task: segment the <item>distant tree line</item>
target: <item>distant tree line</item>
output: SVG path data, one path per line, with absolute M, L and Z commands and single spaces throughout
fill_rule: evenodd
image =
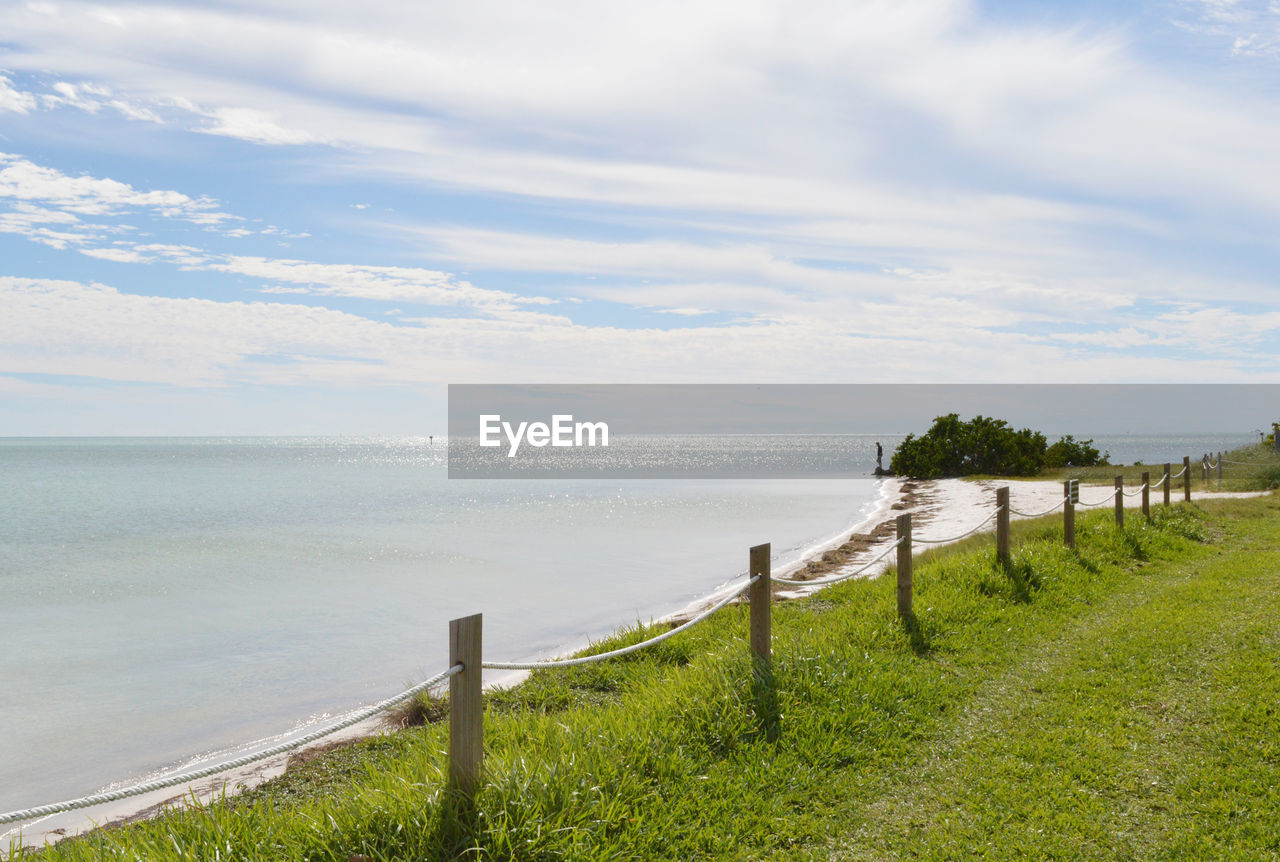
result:
M 1047 468 L 1106 465 L 1107 461 L 1092 444 L 1093 440 L 1078 441 L 1068 434 L 1049 446 L 1043 433 L 1026 429 L 1014 430 L 1005 421 L 979 415 L 968 422 L 960 420 L 958 414 L 952 413 L 935 419 L 932 427 L 923 436 L 908 435 L 897 448 L 891 458 L 891 470 L 895 475 L 922 478 L 936 478 L 981 474 L 1015 476 L 1029 476 L 1038 474 Z

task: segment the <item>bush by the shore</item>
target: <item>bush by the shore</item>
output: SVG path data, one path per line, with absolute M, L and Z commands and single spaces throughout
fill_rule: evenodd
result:
M 891 459 L 891 469 L 895 475 L 926 479 L 980 474 L 1004 476 L 1034 476 L 1047 467 L 1077 466 L 1087 467 L 1106 463 L 1090 440 L 1078 441 L 1069 435 L 1048 446 L 1044 434 L 1028 429 L 1014 430 L 1006 421 L 980 415 L 966 422 L 960 420 L 958 414 L 952 413 L 935 419 L 932 427 L 923 436 L 908 435 L 896 449 Z

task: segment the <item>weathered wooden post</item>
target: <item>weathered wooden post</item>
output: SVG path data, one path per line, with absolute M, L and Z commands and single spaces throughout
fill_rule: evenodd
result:
M 1183 482 L 1184 502 L 1191 502 L 1191 484 L 1190 461 L 1190 456 L 1184 456 L 1183 463 Z
M 1064 545 L 1070 548 L 1075 548 L 1074 512 L 1073 491 L 1073 481 L 1067 479 L 1064 483 L 1064 501 L 1063 505 L 1064 517 Z
M 910 512 L 898 516 L 896 520 L 897 536 L 901 541 L 897 548 L 897 610 L 899 618 L 910 618 L 912 614 L 913 588 L 912 553 L 912 520 Z
M 1009 498 L 1010 494 L 1009 486 L 996 489 L 996 498 L 997 514 L 996 518 L 997 530 L 997 559 L 1000 564 L 1006 567 L 1011 565 L 1010 542 L 1009 535 L 1010 513 Z
M 1163 493 L 1163 504 L 1166 506 L 1170 505 L 1170 500 L 1171 464 L 1167 462 L 1163 465 L 1163 471 L 1164 478 L 1162 483 Z
M 449 788 L 472 800 L 479 785 L 483 756 L 482 655 L 482 614 L 451 620 L 449 626 L 449 658 L 450 668 L 460 663 L 464 668 L 450 678 Z
M 1149 472 L 1143 472 L 1141 475 L 1142 483 L 1141 504 L 1143 516 L 1150 520 L 1150 491 Z
M 1123 527 L 1124 523 L 1124 505 L 1123 482 L 1123 476 L 1118 474 L 1115 478 L 1115 521 L 1117 526 Z
M 759 579 L 748 590 L 750 610 L 750 649 L 759 669 L 768 671 L 771 665 L 771 543 L 767 543 L 749 548 L 749 576 L 754 577 L 760 575 Z
M 1223 468 L 1223 460 L 1222 462 L 1223 453 L 1219 450 L 1217 460 L 1217 482 L 1218 490 L 1222 490 Z
M 758 578 L 748 590 L 750 625 L 750 644 L 753 668 L 751 684 L 758 718 L 766 740 L 775 741 L 781 736 L 781 715 L 771 661 L 771 543 L 766 543 L 749 549 L 749 576 Z

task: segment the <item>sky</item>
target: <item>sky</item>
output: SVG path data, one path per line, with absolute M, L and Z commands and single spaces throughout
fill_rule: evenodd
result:
M 92 2 L 0 2 L 0 434 L 441 434 L 447 383 L 629 383 L 1280 382 L 1280 4 L 1274 0 L 1037 3 L 916 0 L 459 3 L 314 0 Z

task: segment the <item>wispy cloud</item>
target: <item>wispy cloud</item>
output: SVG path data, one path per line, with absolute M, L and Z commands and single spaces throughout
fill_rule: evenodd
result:
M 170 190 L 138 190 L 127 184 L 110 179 L 87 176 L 74 177 L 53 169 L 41 166 L 17 155 L 0 153 L 0 198 L 18 202 L 34 202 L 72 214 L 95 216 L 116 215 L 129 210 L 147 210 L 167 218 L 174 218 L 198 224 L 218 224 L 236 218 L 216 209 L 217 202 L 208 198 L 192 198 L 185 194 Z
M 932 169 L 941 155 L 1007 174 L 1014 167 L 1101 196 L 1155 195 L 1193 207 L 1230 200 L 1275 212 L 1276 189 L 1256 179 L 1267 172 L 1277 120 L 1273 107 L 1253 95 L 1207 90 L 1173 70 L 1144 67 L 1128 52 L 1123 31 L 990 26 L 966 0 L 808 4 L 802 14 L 780 2 L 655 4 L 630 9 L 551 2 L 533 9 L 480 3 L 449 11 L 397 7 L 393 16 L 326 3 L 277 3 L 254 10 L 184 6 L 175 2 L 121 7 L 105 28 L 95 5 L 71 0 L 41 12 L 14 3 L 0 23 L 25 49 L 9 61 L 31 70 L 55 68 L 88 80 L 75 91 L 92 106 L 110 96 L 160 116 L 160 105 L 187 117 L 186 127 L 261 144 L 337 144 L 355 168 L 508 193 L 681 209 L 874 216 L 883 200 L 920 202 L 922 188 L 909 180 L 913 166 L 935 183 L 963 188 L 964 179 Z M 1245 8 L 1263 40 L 1276 15 L 1266 3 L 1198 3 L 1206 20 L 1237 22 Z M 897 189 L 873 181 L 887 143 L 876 128 L 902 130 L 895 148 Z
M 0 277 L 0 302 L 8 312 L 0 321 L 0 364 L 9 371 L 200 386 L 250 384 L 349 386 L 371 384 L 504 379 L 510 372 L 510 356 L 522 356 L 522 379 L 620 382 L 688 379 L 691 362 L 702 380 L 967 380 L 955 356 L 986 364 L 1007 380 L 1028 380 L 1028 364 L 1040 380 L 1114 379 L 1114 360 L 1108 353 L 1080 352 L 1053 342 L 982 327 L 976 316 L 952 322 L 901 316 L 901 309 L 869 310 L 869 320 L 755 322 L 668 330 L 584 326 L 553 316 L 440 317 L 393 323 L 327 309 L 277 302 L 228 302 L 127 294 L 103 285 Z M 1194 355 L 1176 360 L 1180 380 L 1258 380 L 1252 362 L 1222 355 Z M 1139 354 L 1125 358 L 1126 380 L 1160 380 L 1168 376 L 1169 360 Z M 943 315 L 968 313 L 958 304 L 942 308 Z M 263 356 L 286 360 L 263 363 Z
M 7 111 L 22 114 L 26 114 L 35 109 L 37 102 L 34 96 L 29 93 L 18 90 L 13 87 L 9 78 L 0 74 L 0 113 Z
M 1184 29 L 1218 39 L 1233 56 L 1254 57 L 1280 58 L 1280 5 L 1272 0 L 1183 0 L 1182 6 L 1186 13 L 1174 22 Z
M 541 297 L 526 297 L 507 292 L 478 288 L 447 273 L 417 268 L 316 263 L 298 260 L 285 260 L 238 256 L 204 264 L 204 268 L 254 277 L 295 286 L 289 287 L 263 287 L 262 292 L 336 296 L 396 302 L 410 302 L 446 306 L 461 305 L 493 309 L 510 309 L 523 304 L 549 304 L 551 300 Z
M 304 130 L 287 128 L 277 123 L 270 113 L 250 108 L 217 108 L 209 113 L 211 121 L 207 124 L 199 126 L 197 130 L 209 134 L 236 138 L 255 143 L 271 145 L 295 145 L 321 142 L 319 138 Z

